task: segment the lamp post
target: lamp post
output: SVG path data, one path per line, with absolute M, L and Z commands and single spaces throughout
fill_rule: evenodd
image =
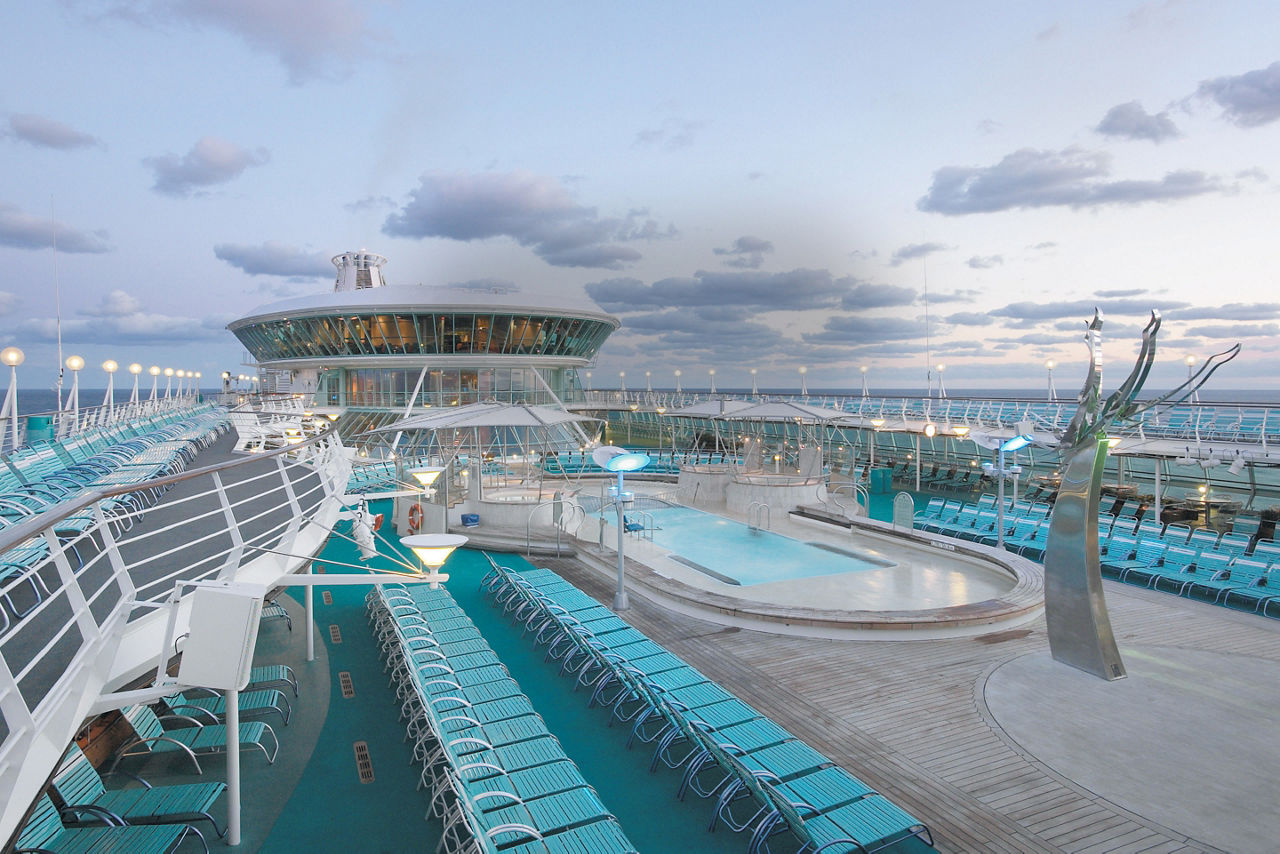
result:
M 103 370 L 107 373 L 107 385 L 103 405 L 107 408 L 109 417 L 114 414 L 114 374 L 118 369 L 118 364 L 115 360 L 108 359 L 103 362 L 101 366 Z
M 625 379 L 626 374 L 625 371 L 619 371 L 619 381 L 620 391 L 624 396 L 626 392 Z
M 186 371 L 182 369 L 177 369 L 175 372 L 175 377 L 177 380 L 177 386 L 175 392 L 175 397 L 180 398 L 183 396 L 184 390 Z
M 1005 467 L 1005 452 L 1015 452 L 1032 443 L 1033 437 L 1027 434 L 1017 434 L 998 445 L 996 465 L 984 462 L 983 467 L 988 474 L 997 478 L 997 537 L 996 548 L 1004 548 L 1004 518 L 1005 514 L 1004 487 L 1005 478 L 1009 475 L 1015 476 L 1021 472 L 1021 466 L 1015 465 Z
M 630 452 L 615 446 L 601 446 L 592 452 L 593 461 L 607 471 L 618 473 L 618 481 L 614 495 L 617 520 L 617 587 L 612 606 L 615 611 L 625 610 L 630 606 L 625 588 L 625 568 L 624 547 L 625 523 L 624 510 L 633 500 L 633 495 L 624 491 L 624 472 L 640 470 L 651 462 L 650 457 L 644 453 Z
M 590 371 L 585 372 L 586 386 L 586 390 L 589 394 L 592 391 L 591 386 L 592 372 Z
M 193 376 L 194 376 L 195 381 L 192 385 L 194 393 L 199 396 L 200 389 L 200 385 L 199 381 L 203 375 L 200 371 L 196 371 Z
M 873 430 L 870 439 L 869 453 L 870 451 L 869 466 L 870 470 L 875 468 L 875 460 L 876 438 L 880 428 L 885 424 L 885 419 L 881 418 L 875 418 L 870 420 Z
M 152 387 L 149 400 L 154 401 L 157 397 L 157 383 L 158 377 L 161 372 L 160 366 L 152 365 L 148 370 L 148 372 L 152 378 Z
M 646 394 L 652 394 L 651 377 L 651 371 L 647 370 L 645 371 L 646 387 Z
M 78 410 L 79 406 L 78 395 L 78 373 L 85 367 L 85 360 L 81 357 L 77 355 L 68 356 L 64 363 L 67 369 L 72 371 L 73 377 L 72 387 L 68 399 L 67 408 L 72 410 L 73 417 L 78 427 Z
M 410 473 L 421 485 L 423 492 L 422 500 L 428 499 L 434 491 L 434 485 L 440 476 L 448 471 L 446 466 L 420 466 L 410 469 Z M 443 532 L 447 532 L 448 522 L 448 482 L 447 477 L 443 483 L 444 492 L 442 495 L 444 507 L 444 519 Z M 421 500 L 418 505 L 421 509 Z
M 164 396 L 166 400 L 171 397 L 172 381 L 176 371 L 170 367 L 166 367 L 163 372 L 163 373 L 166 378 L 166 391 Z
M 750 374 L 752 379 L 751 396 L 758 396 L 757 375 L 758 372 L 756 368 L 750 368 Z
M 411 549 L 421 562 L 427 571 L 422 574 L 423 579 L 429 581 L 431 589 L 439 589 L 440 583 L 448 581 L 449 576 L 439 571 L 456 548 L 463 546 L 468 540 L 467 536 L 443 533 L 410 535 L 401 539 L 401 543 Z
M 867 374 L 870 366 L 862 365 L 859 369 L 861 374 L 861 397 L 866 398 L 869 396 L 867 379 Z
M 139 376 L 143 370 L 143 366 L 137 362 L 129 364 L 128 369 L 133 378 L 130 402 L 131 405 L 136 405 L 138 402 L 138 388 Z
M 936 432 L 936 425 L 931 422 L 924 424 L 922 432 L 916 434 L 915 475 L 916 491 L 920 491 L 921 485 L 921 435 L 926 436 L 932 439 Z
M 1054 360 L 1050 359 L 1045 361 L 1045 367 L 1047 371 L 1048 384 L 1047 389 L 1047 397 L 1048 401 L 1052 402 L 1056 401 L 1057 395 L 1053 377 L 1053 374 L 1056 364 Z
M 674 373 L 676 384 L 676 393 L 679 394 L 682 392 L 681 385 L 681 380 L 682 372 L 680 369 L 676 369 Z
M 1187 369 L 1188 381 L 1192 380 L 1194 373 L 1194 368 L 1197 358 L 1194 354 L 1187 354 L 1184 359 Z M 1199 403 L 1198 386 L 1192 393 L 1191 400 L 1195 403 Z
M 943 379 L 943 374 L 946 368 L 946 364 L 940 363 L 935 366 L 938 373 L 938 397 L 940 400 L 946 398 L 947 396 Z
M 715 382 L 716 370 L 713 368 L 709 370 L 709 393 L 715 395 L 717 390 Z
M 16 368 L 24 362 L 25 356 L 22 350 L 13 346 L 0 350 L 0 360 L 11 368 L 10 382 L 0 414 L 0 420 L 8 417 L 11 440 L 11 449 L 16 450 L 19 444 L 18 439 L 17 383 Z M 0 450 L 3 446 L 3 434 L 0 432 Z
M 801 388 L 800 392 L 802 397 L 808 397 L 807 382 L 807 366 L 799 366 L 799 371 L 801 383 Z

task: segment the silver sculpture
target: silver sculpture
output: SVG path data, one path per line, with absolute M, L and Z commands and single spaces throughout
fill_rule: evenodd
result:
M 1240 344 L 1211 357 L 1179 387 L 1151 401 L 1135 402 L 1154 361 L 1161 316 L 1154 310 L 1143 332 L 1142 345 L 1135 365 L 1126 380 L 1103 403 L 1100 393 L 1102 369 L 1101 316 L 1097 311 L 1088 326 L 1085 338 L 1090 354 L 1089 370 L 1078 399 L 1078 409 L 1058 445 L 1062 455 L 1061 483 L 1052 514 L 1044 558 L 1046 619 L 1052 658 L 1109 681 L 1126 676 L 1111 626 L 1102 589 L 1097 522 L 1102 479 L 1109 443 L 1107 433 L 1113 426 L 1133 422 L 1151 409 L 1171 407 L 1186 400 L 1206 382 L 1218 367 L 1238 355 Z

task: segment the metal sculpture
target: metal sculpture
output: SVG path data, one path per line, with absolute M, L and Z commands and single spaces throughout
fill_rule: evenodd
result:
M 1088 324 L 1085 338 L 1090 354 L 1089 370 L 1078 399 L 1078 409 L 1058 445 L 1062 455 L 1061 484 L 1052 514 L 1044 559 L 1046 617 L 1052 658 L 1109 681 L 1126 676 L 1112 630 L 1102 588 L 1097 524 L 1103 471 L 1110 442 L 1107 433 L 1114 426 L 1133 422 L 1152 409 L 1172 407 L 1194 394 L 1221 365 L 1238 355 L 1240 344 L 1211 357 L 1179 387 L 1150 401 L 1135 402 L 1155 360 L 1156 336 L 1161 324 L 1160 314 L 1154 310 L 1143 332 L 1142 343 L 1135 366 L 1120 387 L 1103 402 L 1101 398 L 1102 361 L 1101 314 L 1095 310 L 1094 319 Z

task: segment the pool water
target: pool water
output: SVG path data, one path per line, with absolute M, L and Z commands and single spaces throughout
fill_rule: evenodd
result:
M 867 571 L 895 566 L 893 562 L 867 555 L 861 556 L 814 545 L 691 508 L 672 507 L 647 511 L 656 526 L 652 533 L 655 544 L 671 551 L 673 559 L 727 583 L 745 586 L 784 580 Z

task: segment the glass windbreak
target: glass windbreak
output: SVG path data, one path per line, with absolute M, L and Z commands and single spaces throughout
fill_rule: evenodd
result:
M 325 372 L 318 387 L 327 404 L 359 407 L 403 409 L 410 405 L 411 394 L 415 407 L 464 405 L 489 400 L 555 405 L 557 397 L 563 401 L 576 385 L 573 369 L 541 369 L 541 381 L 533 368 L 478 368 L 428 369 L 415 396 L 421 369 L 370 368 L 366 369 L 341 369 Z

